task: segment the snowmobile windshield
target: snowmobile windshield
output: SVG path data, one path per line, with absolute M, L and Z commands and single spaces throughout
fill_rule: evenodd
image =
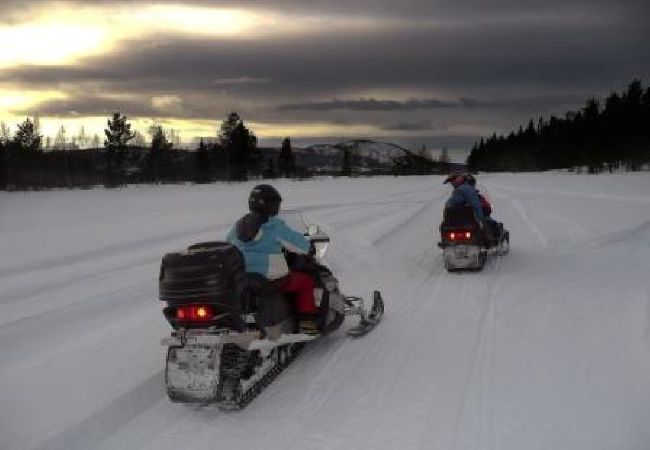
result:
M 277 215 L 281 219 L 291 228 L 306 235 L 308 234 L 308 227 L 304 219 L 302 212 L 298 210 L 283 210 Z

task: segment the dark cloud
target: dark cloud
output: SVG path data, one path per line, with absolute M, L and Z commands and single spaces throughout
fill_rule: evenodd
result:
M 453 108 L 459 105 L 456 103 L 433 99 L 411 100 L 403 101 L 368 99 L 360 99 L 358 100 L 336 100 L 320 102 L 309 102 L 280 105 L 277 109 L 285 111 L 325 111 L 340 110 L 363 111 L 408 111 L 426 109 Z
M 267 8 L 298 16 L 320 17 L 325 24 L 329 16 L 374 18 L 377 27 L 330 30 L 326 27 L 296 36 L 274 35 L 258 40 L 213 39 L 164 34 L 124 43 L 112 54 L 88 58 L 73 67 L 19 67 L 0 70 L 0 82 L 18 84 L 25 88 L 60 89 L 70 93 L 71 101 L 50 101 L 40 106 L 41 115 L 102 114 L 118 109 L 135 116 L 199 118 L 221 117 L 227 109 L 235 109 L 256 120 L 271 122 L 314 121 L 344 123 L 376 123 L 385 130 L 418 131 L 455 125 L 487 124 L 499 131 L 525 121 L 532 116 L 574 108 L 593 95 L 606 95 L 609 91 L 622 88 L 634 77 L 650 80 L 650 33 L 647 24 L 649 2 L 632 0 L 494 0 L 490 1 L 414 0 L 299 1 L 295 0 L 255 1 L 196 1 L 182 2 L 186 5 Z M 175 95 L 183 100 L 172 111 L 153 107 L 153 96 Z M 26 7 L 23 1 L 4 0 L 0 20 L 17 20 L 12 11 Z M 150 2 L 132 0 L 90 1 L 68 3 L 136 7 Z M 31 0 L 31 8 L 45 7 L 45 1 Z M 397 93 L 404 92 L 415 98 L 403 101 Z M 128 94 L 123 101 L 106 94 Z
M 468 14 L 475 15 L 514 13 L 527 13 L 545 11 L 582 11 L 583 13 L 606 10 L 647 11 L 647 1 L 643 0 L 547 0 L 543 2 L 536 0 L 492 0 L 488 2 L 481 0 L 465 0 L 461 2 L 454 0 L 402 0 L 398 2 L 391 0 L 356 0 L 352 1 L 340 0 L 189 0 L 182 2 L 175 0 L 68 0 L 64 3 L 86 6 L 91 5 L 125 6 L 134 7 L 153 3 L 160 4 L 175 4 L 235 8 L 255 8 L 276 9 L 303 14 L 307 13 L 356 14 L 383 16 L 418 17 L 440 15 L 447 16 L 455 14 L 464 16 Z M 55 7 L 62 4 L 61 0 L 30 0 L 28 5 L 22 0 L 2 0 L 5 14 L 18 8 L 41 7 L 47 5 Z
M 399 112 L 423 110 L 433 110 L 453 108 L 463 108 L 467 109 L 482 108 L 515 108 L 546 107 L 554 105 L 563 105 L 575 103 L 584 99 L 580 96 L 572 95 L 556 96 L 492 100 L 483 100 L 463 97 L 455 101 L 446 101 L 435 99 L 410 99 L 406 101 L 369 99 L 345 100 L 336 100 L 316 102 L 306 102 L 281 105 L 277 108 L 282 111 L 329 111 L 338 110 L 361 111 L 394 111 Z
M 117 111 L 127 114 L 128 116 L 145 117 L 166 116 L 165 112 L 157 110 L 151 107 L 149 102 L 144 102 L 139 99 L 110 99 L 98 97 L 86 96 L 78 96 L 71 100 L 53 100 L 47 101 L 39 105 L 38 113 L 42 116 L 48 116 L 71 117 L 88 116 L 109 115 Z M 27 109 L 14 112 L 22 115 L 29 114 L 34 110 Z
M 433 130 L 433 124 L 429 121 L 421 121 L 419 122 L 401 122 L 389 124 L 382 125 L 381 128 L 388 131 L 414 131 Z

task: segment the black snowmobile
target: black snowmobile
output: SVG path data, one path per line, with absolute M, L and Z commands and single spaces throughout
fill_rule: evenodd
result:
M 298 265 L 300 270 L 308 270 L 316 277 L 319 294 L 318 334 L 299 333 L 298 320 L 293 310 L 291 300 L 277 290 L 272 283 L 262 276 L 245 272 L 243 255 L 236 247 L 224 242 L 209 242 L 192 245 L 184 252 L 167 254 L 163 257 L 159 279 L 159 298 L 166 303 L 164 314 L 174 330 L 170 337 L 162 340 L 162 344 L 168 347 L 165 374 L 167 394 L 173 402 L 216 404 L 222 409 L 230 410 L 243 408 L 293 360 L 305 344 L 339 328 L 347 315 L 357 315 L 360 319 L 358 324 L 347 331 L 349 336 L 362 336 L 374 328 L 383 316 L 384 304 L 379 290 L 374 292 L 372 304 L 369 310 L 364 306 L 363 298 L 344 296 L 339 292 L 337 280 L 329 270 L 317 261 L 326 253 L 330 238 L 314 226 L 306 227 L 300 213 L 281 213 L 281 217 L 294 226 L 300 222 L 312 244 L 310 256 L 286 254 L 290 267 Z
M 438 245 L 442 249 L 445 267 L 448 271 L 465 270 L 482 270 L 489 254 L 505 255 L 509 250 L 509 233 L 501 223 L 496 223 L 496 227 L 488 234 L 481 228 L 472 208 L 467 206 L 445 208 L 443 221 L 440 226 L 441 240 Z

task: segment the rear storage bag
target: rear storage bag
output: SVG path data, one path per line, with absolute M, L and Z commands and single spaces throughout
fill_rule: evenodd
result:
M 185 252 L 169 253 L 163 257 L 160 269 L 159 284 L 159 299 L 173 305 L 196 303 L 210 303 L 219 305 L 224 312 L 237 313 L 241 311 L 242 294 L 245 286 L 245 267 L 243 255 L 235 246 L 225 242 L 210 242 L 192 245 Z

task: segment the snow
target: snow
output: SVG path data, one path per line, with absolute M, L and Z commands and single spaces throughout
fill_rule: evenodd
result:
M 198 241 L 222 238 L 233 221 L 243 212 L 252 183 L 191 186 L 145 186 L 106 190 L 0 193 L 0 409 L 0 446 L 3 450 L 100 449 L 391 449 L 598 450 L 650 448 L 650 278 L 650 178 L 643 174 L 589 176 L 563 173 L 480 175 L 479 186 L 491 198 L 496 216 L 511 230 L 511 253 L 500 259 L 491 259 L 482 273 L 446 274 L 435 234 L 449 190 L 440 177 L 321 179 L 303 182 L 277 181 L 287 208 L 301 208 L 333 238 L 326 260 L 338 276 L 345 293 L 369 296 L 374 288 L 381 288 L 386 304 L 386 318 L 369 336 L 350 340 L 342 330 L 308 346 L 293 365 L 243 411 L 228 414 L 211 408 L 171 404 L 165 397 L 163 383 L 164 351 L 158 340 L 170 333 L 157 300 L 157 274 L 161 255 Z

